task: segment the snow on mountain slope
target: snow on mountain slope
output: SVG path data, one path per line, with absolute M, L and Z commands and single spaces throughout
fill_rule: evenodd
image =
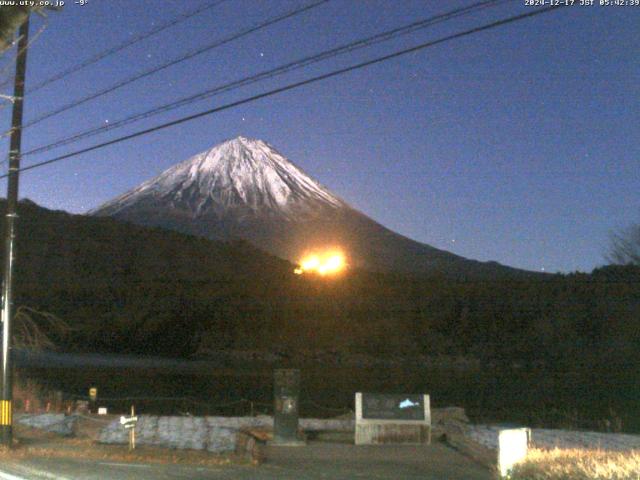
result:
M 155 178 L 91 211 L 91 215 L 110 216 L 136 224 L 159 227 L 217 240 L 243 239 L 266 251 L 297 263 L 306 252 L 333 247 L 339 247 L 346 255 L 350 265 L 380 271 L 400 271 L 450 275 L 459 277 L 486 276 L 516 272 L 493 262 L 483 263 L 467 259 L 413 240 L 393 232 L 353 208 L 327 190 L 263 141 L 239 137 L 220 144 L 170 168 Z
M 288 218 L 307 213 L 319 207 L 340 208 L 347 205 L 321 186 L 264 141 L 238 137 L 216 146 L 168 169 L 157 177 L 101 206 L 89 214 L 113 215 L 141 201 L 152 201 L 190 213 L 193 219 L 212 212 L 222 215 L 232 210 L 241 209 L 258 215 L 268 211 L 272 216 L 275 212 Z

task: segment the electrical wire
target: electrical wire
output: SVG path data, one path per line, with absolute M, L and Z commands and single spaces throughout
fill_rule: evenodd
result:
M 145 135 L 167 128 L 239 106 L 261 99 L 341 75 L 438 45 L 456 39 L 464 37 L 553 11 L 563 7 L 559 5 L 554 5 L 533 11 L 509 17 L 453 34 L 373 59 L 290 84 L 239 100 L 149 128 L 88 147 L 44 161 L 20 168 L 17 172 L 22 172 L 48 165 L 89 152 Z M 5 178 L 8 174 L 0 175 L 0 179 Z
M 26 46 L 24 46 L 21 50 L 17 51 L 15 57 L 18 57 L 22 52 L 30 47 L 41 35 L 45 31 L 48 26 L 48 17 L 46 17 L 43 23 L 36 33 L 29 40 Z M 0 104 L 0 111 L 7 106 L 9 102 L 13 104 L 15 101 L 15 97 L 7 94 L 7 103 Z M 8 153 L 5 159 L 0 160 L 0 165 L 4 169 L 4 164 L 8 165 L 9 161 Z M 13 62 L 11 62 L 0 71 L 0 75 L 3 75 L 12 65 L 13 67 Z M 14 129 L 9 129 L 9 130 L 0 136 L 0 137 L 4 137 L 11 134 Z M 9 78 L 0 85 L 0 89 L 9 82 Z M 18 42 L 19 38 L 14 41 Z
M 11 68 L 15 65 L 14 60 L 19 55 L 25 50 L 29 48 L 40 36 L 48 26 L 48 17 L 46 17 L 43 23 L 36 33 L 30 38 L 28 44 L 19 51 L 16 51 L 16 55 L 11 57 L 11 61 L 0 70 L 0 76 L 3 76 Z M 11 81 L 13 77 L 9 77 L 0 83 L 0 89 L 6 85 Z M 15 41 L 19 41 L 19 37 Z M 0 107 L 3 108 L 6 104 Z
M 204 5 L 181 15 L 147 32 L 138 35 L 131 39 L 112 47 L 102 51 L 87 59 L 42 81 L 26 91 L 32 93 L 46 86 L 81 70 L 131 46 L 155 35 L 167 29 L 185 21 L 207 10 L 214 8 L 228 0 L 218 0 Z
M 284 64 L 272 69 L 238 80 L 208 89 L 193 95 L 188 96 L 168 104 L 162 105 L 140 113 L 134 114 L 120 120 L 88 129 L 22 153 L 22 157 L 48 151 L 64 145 L 75 143 L 80 140 L 87 138 L 184 106 L 264 80 L 268 79 L 344 54 L 397 38 L 454 18 L 466 15 L 513 0 L 488 0 L 440 14 L 362 39 Z
M 294 9 L 274 17 L 259 24 L 242 30 L 229 36 L 175 58 L 160 65 L 144 71 L 97 92 L 89 95 L 44 114 L 31 121 L 26 123 L 22 127 L 22 131 L 47 119 L 119 89 L 134 82 L 152 75 L 158 72 L 212 50 L 216 48 L 277 23 L 308 11 L 324 4 L 330 0 L 319 0 L 305 6 Z

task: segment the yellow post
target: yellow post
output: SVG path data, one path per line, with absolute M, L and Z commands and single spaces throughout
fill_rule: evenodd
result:
M 12 423 L 12 404 L 11 400 L 0 400 L 0 425 L 7 426 L 11 427 Z

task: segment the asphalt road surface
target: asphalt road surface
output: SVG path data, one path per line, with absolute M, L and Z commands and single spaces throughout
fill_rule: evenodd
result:
M 189 465 L 129 463 L 61 458 L 32 458 L 0 463 L 0 480 L 134 480 L 142 479 L 165 480 L 187 479 L 196 480 L 246 480 L 341 479 L 403 480 L 491 480 L 493 476 L 490 471 L 445 445 L 437 443 L 429 446 L 357 446 L 346 444 L 312 443 L 304 447 L 268 447 L 266 451 L 266 462 L 259 467 L 230 465 L 215 467 L 205 467 Z

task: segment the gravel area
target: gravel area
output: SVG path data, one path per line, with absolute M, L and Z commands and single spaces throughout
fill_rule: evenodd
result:
M 33 428 L 39 429 L 64 436 L 72 436 L 74 433 L 74 426 L 78 416 L 73 415 L 57 414 L 42 414 L 38 415 L 18 414 L 16 416 L 16 420 L 19 424 Z
M 240 429 L 253 427 L 268 428 L 273 427 L 273 418 L 269 416 L 245 417 L 202 417 L 141 415 L 136 426 L 136 442 L 141 445 L 158 446 L 179 449 L 202 450 L 219 453 L 229 452 L 235 449 L 237 433 Z M 640 435 L 533 428 L 532 433 L 532 446 L 540 448 L 585 448 L 616 451 L 640 450 Z M 439 409 L 433 427 L 442 426 L 445 430 L 458 431 L 471 440 L 491 449 L 497 449 L 498 433 L 505 426 L 466 423 L 464 416 L 457 418 L 456 409 Z M 22 425 L 66 436 L 73 435 L 77 415 L 53 414 L 29 415 L 16 415 L 16 421 Z M 306 431 L 353 431 L 354 421 L 349 419 L 300 419 L 300 427 Z M 99 443 L 112 444 L 128 444 L 128 431 L 124 429 L 118 420 L 114 420 L 101 430 L 98 439 Z M 444 422 L 437 419 L 441 416 L 447 417 Z
M 205 450 L 216 453 L 232 452 L 235 448 L 237 435 L 239 429 L 254 426 L 264 426 L 273 421 L 268 417 L 190 417 L 168 416 L 148 416 L 139 416 L 135 430 L 136 434 L 136 443 L 140 445 L 159 446 L 177 449 Z M 107 425 L 99 434 L 98 442 L 108 444 L 126 444 L 128 440 L 128 431 L 116 420 Z
M 273 428 L 273 418 L 269 416 L 245 417 L 198 417 L 176 416 L 153 416 L 143 415 L 138 417 L 138 422 L 135 429 L 137 444 L 181 449 L 204 450 L 220 453 L 234 450 L 237 434 L 240 429 L 253 427 L 268 428 Z M 300 419 L 300 427 L 307 431 L 353 431 L 355 423 L 351 420 Z M 128 440 L 128 434 L 119 421 L 115 420 L 101 430 L 98 439 L 99 443 L 112 444 L 126 444 Z
M 606 433 L 583 431 L 577 431 L 533 428 L 531 432 L 531 439 L 533 447 L 550 449 L 555 448 L 580 448 L 597 449 L 609 451 L 624 451 L 640 449 L 640 435 Z M 469 438 L 486 447 L 497 450 L 498 436 L 498 431 L 504 427 L 492 425 L 467 425 L 465 435 Z

